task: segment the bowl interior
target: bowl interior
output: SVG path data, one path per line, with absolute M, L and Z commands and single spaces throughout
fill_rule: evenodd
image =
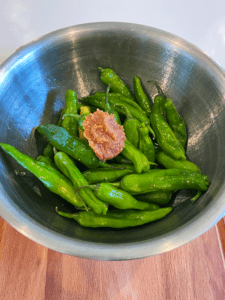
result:
M 1 142 L 11 144 L 21 151 L 35 158 L 41 154 L 47 142 L 35 129 L 39 124 L 56 123 L 61 109 L 64 105 L 64 96 L 67 89 L 74 89 L 80 98 L 88 95 L 93 92 L 106 89 L 99 79 L 98 66 L 112 68 L 121 76 L 131 89 L 134 75 L 139 76 L 148 95 L 153 99 L 156 94 L 156 89 L 146 81 L 153 80 L 158 82 L 167 96 L 174 100 L 174 102 L 187 125 L 188 131 L 187 157 L 199 166 L 203 173 L 209 176 L 210 184 L 209 188 L 193 206 L 189 200 L 194 191 L 184 191 L 177 193 L 171 203 L 174 207 L 174 211 L 162 220 L 136 228 L 119 230 L 83 228 L 74 221 L 59 217 L 54 210 L 56 206 L 65 211 L 70 211 L 74 208 L 57 196 L 46 190 L 36 177 L 30 174 L 19 175 L 14 171 L 22 169 L 17 163 L 0 150 L 0 171 L 2 215 L 5 219 L 22 232 L 22 225 L 28 218 L 31 222 L 25 234 L 37 241 L 51 248 L 51 241 L 44 243 L 42 238 L 32 237 L 32 224 L 45 229 L 44 234 L 50 232 L 55 236 L 62 236 L 72 243 L 76 241 L 102 243 L 108 246 L 122 244 L 135 244 L 145 241 L 149 242 L 174 232 L 178 229 L 188 227 L 191 222 L 203 216 L 204 212 L 216 205 L 220 208 L 224 189 L 225 167 L 224 153 L 225 149 L 224 129 L 225 119 L 225 82 L 224 75 L 215 64 L 200 51 L 193 46 L 179 38 L 156 29 L 138 25 L 110 23 L 96 23 L 72 27 L 52 33 L 30 44 L 18 51 L 1 66 L 0 73 L 0 122 Z M 18 217 L 13 216 L 13 211 L 19 212 Z M 68 254 L 66 249 L 56 249 Z M 192 232 L 193 237 L 201 233 Z M 202 233 L 209 228 L 201 228 Z M 148 255 L 152 255 L 150 249 Z M 138 257 L 138 253 L 132 255 Z

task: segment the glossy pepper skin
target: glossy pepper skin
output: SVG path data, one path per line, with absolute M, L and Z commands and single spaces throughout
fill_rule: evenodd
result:
M 126 118 L 123 124 L 123 126 L 126 137 L 132 145 L 133 145 L 137 148 L 138 148 L 139 142 L 139 133 L 138 129 L 140 125 L 141 124 L 139 120 L 133 117 L 129 110 L 128 111 L 127 107 L 120 104 L 116 104 L 115 107 L 123 107 L 125 111 L 126 115 Z
M 95 212 L 89 211 L 84 211 L 77 213 L 71 214 L 58 211 L 58 214 L 61 216 L 73 219 L 77 221 L 81 226 L 86 227 L 98 228 L 98 227 L 121 228 L 132 227 L 141 225 L 155 221 L 163 218 L 167 215 L 172 211 L 172 207 L 168 207 L 150 211 L 152 210 L 146 210 L 142 211 L 138 210 L 118 210 L 108 211 L 106 215 L 97 215 L 93 213 Z
M 133 100 L 134 100 L 134 98 L 130 90 L 125 82 L 110 68 L 103 69 L 100 67 L 98 67 L 98 69 L 100 73 L 100 78 L 103 83 L 108 86 L 109 84 L 111 87 L 112 92 L 114 92 L 122 94 L 127 97 Z
M 99 160 L 92 149 L 88 144 L 88 142 L 72 135 L 65 129 L 51 124 L 44 125 L 37 126 L 37 130 L 46 137 L 51 144 L 59 150 L 64 152 L 85 165 L 89 169 L 93 168 L 102 167 L 110 167 L 110 165 L 106 163 Z
M 45 148 L 43 152 L 43 156 L 48 157 L 51 159 L 53 159 L 54 155 L 53 146 L 49 143 L 48 143 Z M 65 112 L 65 110 L 64 108 L 61 112 L 60 117 L 58 121 L 57 126 L 60 126 L 61 127 L 63 119 L 63 116 Z
M 146 112 L 147 116 L 151 116 L 150 115 L 152 111 L 152 106 L 147 95 L 146 94 L 143 89 L 140 78 L 139 77 L 135 75 L 133 79 L 134 92 L 136 101 L 145 112 Z
M 147 172 L 150 170 L 150 164 L 147 158 L 141 151 L 136 148 L 126 139 L 125 141 L 125 145 L 121 153 L 123 155 L 128 159 L 132 161 L 134 165 L 136 172 L 140 174 L 140 173 Z
M 160 152 L 156 153 L 156 158 L 157 162 L 163 166 L 168 169 L 174 169 L 172 168 L 179 169 L 188 170 L 198 172 L 196 173 L 201 173 L 201 172 L 198 166 L 191 162 L 187 160 L 179 160 L 175 159 L 163 151 L 158 151 Z
M 54 159 L 56 165 L 61 172 L 70 179 L 73 185 L 75 190 L 82 186 L 86 185 L 87 186 L 88 184 L 87 180 L 84 177 L 80 171 L 75 165 L 68 155 L 63 152 L 56 152 Z M 107 206 L 96 197 L 92 190 L 88 187 L 85 187 L 79 191 L 79 194 L 82 199 L 87 205 L 89 207 L 97 214 L 106 214 L 107 210 Z
M 115 106 L 118 103 L 122 105 L 127 107 L 127 108 L 133 116 L 141 122 L 148 123 L 150 122 L 147 116 L 143 110 L 139 107 L 140 108 L 137 108 L 129 103 L 129 102 L 122 100 L 121 101 L 118 97 L 114 97 L 109 94 L 108 100 L 111 106 Z M 96 93 L 96 94 L 80 99 L 80 101 L 86 105 L 89 105 L 97 107 L 102 110 L 104 111 L 105 107 L 105 93 Z M 120 114 L 121 114 L 125 115 L 126 113 L 124 109 L 123 108 L 115 107 L 115 110 Z M 135 102 L 134 103 L 137 105 Z
M 90 188 L 94 190 L 95 195 L 102 201 L 119 209 L 127 209 L 150 210 L 154 210 L 159 208 L 159 206 L 154 204 L 151 204 L 139 201 L 135 199 L 135 198 L 125 191 L 116 188 L 106 182 L 105 182 L 94 185 L 89 185 Z
M 124 176 L 119 183 L 111 183 L 112 185 L 122 189 L 128 192 L 132 195 L 140 194 L 144 194 L 150 192 L 155 192 L 161 190 L 168 191 L 184 189 L 195 189 L 199 191 L 205 191 L 208 186 L 208 177 L 204 175 L 194 172 L 185 170 L 173 169 L 164 169 L 166 170 L 155 169 L 143 174 L 132 174 Z
M 162 149 L 165 152 L 171 156 L 176 159 L 184 160 L 186 159 L 185 152 L 184 148 L 176 137 L 174 133 L 165 119 L 161 114 L 153 112 L 150 117 L 151 123 L 151 125 L 155 133 L 158 144 Z
M 72 90 L 67 90 L 66 94 L 65 95 L 65 109 L 64 107 L 65 112 L 64 114 L 72 113 L 73 114 L 78 114 L 78 102 L 76 92 Z M 78 136 L 78 124 L 76 119 L 69 117 L 71 116 L 66 116 L 64 115 L 62 123 L 62 127 L 66 129 L 69 133 L 75 136 Z
M 171 191 L 165 191 L 161 190 L 163 191 L 149 192 L 144 194 L 136 195 L 135 196 L 135 197 L 137 200 L 146 202 L 153 203 L 160 205 L 165 205 L 170 202 L 172 193 Z
M 100 183 L 105 181 L 108 182 L 112 182 L 120 180 L 123 177 L 128 174 L 131 174 L 136 172 L 134 166 L 132 165 L 123 165 L 124 169 L 117 170 L 117 169 L 112 170 L 111 168 L 99 168 L 95 169 L 87 170 L 82 173 L 84 177 L 90 185 L 91 184 Z M 122 166 L 118 164 L 113 164 L 113 166 L 120 167 Z
M 38 156 L 36 160 L 40 162 L 43 162 L 49 165 L 54 168 L 56 168 L 56 166 L 53 161 L 50 157 L 46 157 L 41 155 L 39 156 Z
M 148 161 L 153 162 L 155 162 L 155 148 L 153 143 L 150 137 L 149 132 L 150 134 L 148 126 L 146 124 L 142 123 L 138 128 L 139 134 L 139 143 L 138 147 L 141 152 L 147 157 Z
M 114 119 L 116 120 L 117 124 L 121 125 L 121 121 L 118 113 L 115 109 L 113 109 L 109 103 L 108 98 L 109 98 L 109 94 L 110 86 L 108 86 L 107 89 L 105 99 L 105 106 L 104 111 L 114 115 Z
M 166 101 L 164 106 L 165 108 L 166 115 L 168 122 L 168 123 L 172 129 L 175 135 L 180 142 L 183 147 L 185 147 L 187 140 L 187 130 L 185 122 L 179 114 L 176 108 L 173 103 L 173 102 L 170 98 L 166 98 Z
M 74 188 L 71 182 L 62 174 L 57 170 L 49 165 L 43 162 L 39 162 L 28 156 L 22 153 L 11 145 L 0 143 L 0 145 L 4 151 L 17 161 L 20 165 L 33 174 L 52 192 L 60 196 L 67 201 L 76 207 L 83 208 L 84 205 L 79 196 L 75 192 Z

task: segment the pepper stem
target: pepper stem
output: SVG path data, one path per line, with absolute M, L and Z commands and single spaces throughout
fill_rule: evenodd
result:
M 194 202 L 201 196 L 202 192 L 201 190 L 198 190 L 196 195 L 191 199 L 191 202 Z
M 160 86 L 154 81 L 149 81 L 147 82 L 152 83 L 156 86 L 158 93 L 158 95 L 164 95 L 165 97 L 165 95 L 162 90 Z
M 78 218 L 78 213 L 74 213 L 74 214 L 63 212 L 58 210 L 58 207 L 55 207 L 56 212 L 61 216 L 68 218 L 77 220 Z

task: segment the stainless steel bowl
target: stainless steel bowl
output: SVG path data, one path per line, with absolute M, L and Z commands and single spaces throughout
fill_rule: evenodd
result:
M 158 81 L 168 97 L 173 99 L 188 128 L 187 157 L 199 166 L 204 174 L 209 175 L 210 185 L 208 190 L 194 205 L 189 202 L 191 194 L 187 191 L 178 194 L 173 203 L 174 211 L 164 219 L 141 227 L 118 230 L 106 229 L 93 229 L 83 228 L 74 221 L 57 216 L 55 206 L 69 210 L 69 205 L 56 196 L 47 191 L 33 175 L 17 176 L 14 170 L 19 168 L 17 163 L 0 150 L 0 215 L 16 229 L 29 238 L 47 247 L 60 252 L 80 257 L 103 260 L 121 260 L 141 258 L 163 253 L 187 243 L 205 232 L 223 216 L 225 205 L 225 76 L 220 67 L 196 47 L 176 36 L 154 28 L 134 24 L 120 23 L 94 23 L 75 26 L 53 32 L 21 48 L 12 55 L 0 68 L 0 141 L 11 144 L 23 152 L 34 157 L 42 153 L 45 142 L 35 130 L 38 125 L 57 121 L 59 112 L 64 104 L 64 96 L 67 89 L 76 89 L 79 98 L 104 88 L 99 78 L 97 67 L 111 67 L 125 80 L 132 90 L 132 79 L 135 74 L 141 78 L 148 94 L 154 97 L 156 90 L 147 83 L 148 79 Z

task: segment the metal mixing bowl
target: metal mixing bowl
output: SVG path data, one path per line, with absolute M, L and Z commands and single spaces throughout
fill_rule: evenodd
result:
M 104 260 L 121 260 L 147 257 L 171 250 L 192 240 L 205 232 L 223 216 L 225 205 L 225 194 L 224 190 L 225 174 L 225 75 L 218 65 L 193 45 L 174 35 L 154 28 L 134 24 L 120 23 L 94 23 L 75 26 L 53 32 L 21 48 L 2 64 L 0 71 L 0 141 L 14 146 L 22 152 L 35 158 L 42 152 L 46 142 L 34 129 L 40 124 L 57 123 L 60 109 L 64 106 L 64 96 L 67 89 L 74 89 L 80 98 L 105 88 L 99 78 L 98 66 L 114 68 L 132 90 L 132 81 L 135 74 L 140 77 L 148 94 L 154 97 L 157 90 L 146 81 L 153 80 L 158 82 L 167 96 L 173 99 L 188 128 L 187 157 L 200 167 L 203 173 L 209 176 L 210 184 L 209 188 L 194 205 L 190 201 L 191 191 L 183 191 L 177 194 L 173 202 L 174 210 L 164 219 L 139 227 L 119 230 L 107 229 L 93 229 L 83 228 L 74 221 L 58 216 L 55 210 L 55 206 L 68 211 L 71 207 L 66 202 L 44 188 L 37 178 L 29 174 L 23 176 L 15 174 L 15 170 L 20 169 L 19 165 L 6 154 L 0 151 L 0 215 L 17 230 L 29 238 L 47 247 L 63 253 L 81 257 Z

